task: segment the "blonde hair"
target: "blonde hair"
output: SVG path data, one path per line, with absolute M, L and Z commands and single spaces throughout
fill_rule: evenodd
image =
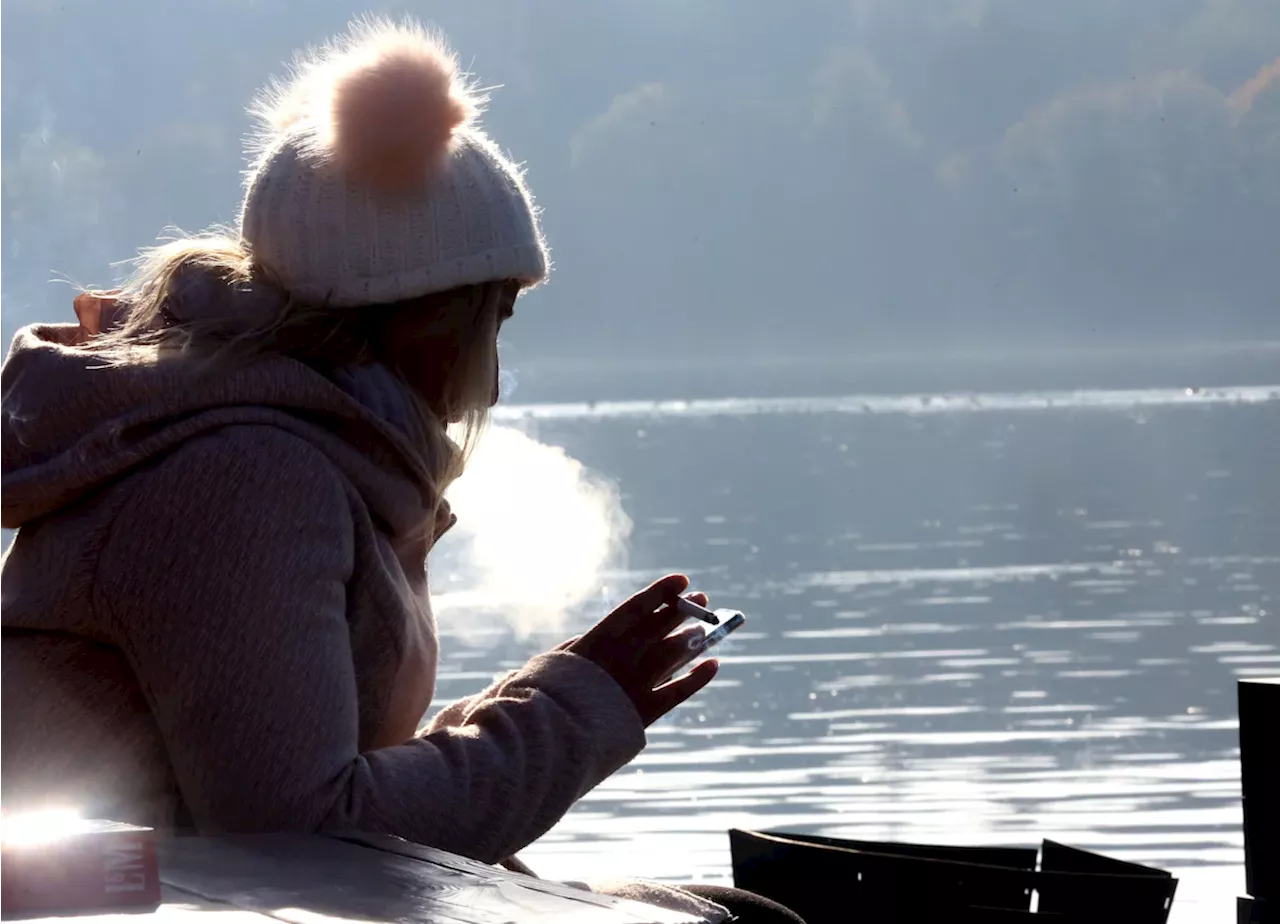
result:
M 199 374 L 223 371 L 270 355 L 290 356 L 326 374 L 348 366 L 384 362 L 412 397 L 413 428 L 434 475 L 437 501 L 450 482 L 459 476 L 488 419 L 496 365 L 496 334 L 505 279 L 384 305 L 337 307 L 294 299 L 258 265 L 239 235 L 217 229 L 194 236 L 182 237 L 142 251 L 124 288 L 110 294 L 121 308 L 113 326 L 83 345 L 106 365 L 183 361 L 199 367 Z M 384 337 L 389 324 L 407 313 L 413 313 L 415 338 L 424 342 L 423 360 L 432 362 L 431 346 L 451 345 L 448 372 L 439 394 L 425 395 L 411 385 L 404 370 L 387 360 Z

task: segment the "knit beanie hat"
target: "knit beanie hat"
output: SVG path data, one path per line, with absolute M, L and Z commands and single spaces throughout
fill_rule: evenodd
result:
M 251 109 L 261 125 L 252 143 L 239 229 L 255 263 L 267 269 L 289 293 L 304 300 L 339 306 L 390 303 L 477 283 L 511 279 L 533 286 L 545 278 L 550 262 L 533 203 L 520 171 L 482 132 L 476 121 L 485 100 L 459 71 L 457 60 L 440 37 L 409 21 L 399 24 L 372 18 L 355 21 L 346 33 L 299 57 L 285 80 L 272 83 Z

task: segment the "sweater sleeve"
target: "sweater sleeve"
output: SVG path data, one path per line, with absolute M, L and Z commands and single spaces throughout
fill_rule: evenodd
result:
M 146 474 L 114 523 L 101 557 L 95 603 L 112 622 L 164 740 L 182 797 L 200 830 L 210 832 L 361 830 L 390 834 L 492 863 L 512 854 L 545 833 L 578 798 L 634 757 L 645 744 L 642 724 L 622 689 L 594 662 L 558 651 L 536 658 L 468 712 L 463 724 L 430 732 L 403 745 L 360 754 L 356 679 L 348 637 L 345 588 L 354 562 L 352 501 L 342 475 L 319 450 L 294 435 L 267 426 L 240 426 L 194 439 Z
M 449 704 L 433 717 L 425 729 L 425 734 L 433 734 L 442 730 L 466 724 L 470 718 L 485 701 L 494 698 L 507 683 L 519 675 L 520 671 L 511 671 L 499 677 L 487 688 L 477 693 L 469 695 Z

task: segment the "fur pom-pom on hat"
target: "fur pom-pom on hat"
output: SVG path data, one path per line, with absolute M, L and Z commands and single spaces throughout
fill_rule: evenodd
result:
M 409 21 L 398 24 L 371 16 L 354 21 L 346 33 L 296 58 L 289 78 L 271 83 L 250 109 L 263 125 L 259 148 L 284 133 L 296 136 L 301 150 L 320 161 L 334 161 L 352 178 L 383 189 L 405 189 L 423 181 L 446 157 L 458 129 L 473 123 L 486 100 L 468 85 L 443 37 Z
M 477 90 L 442 37 L 414 22 L 366 17 L 356 20 L 343 34 L 296 57 L 286 77 L 271 83 L 250 107 L 259 127 L 249 141 L 250 164 L 239 225 L 256 263 L 269 270 L 295 295 L 345 306 L 402 300 L 469 284 L 511 279 L 533 286 L 546 276 L 550 262 L 523 174 L 485 135 L 477 123 L 487 97 Z

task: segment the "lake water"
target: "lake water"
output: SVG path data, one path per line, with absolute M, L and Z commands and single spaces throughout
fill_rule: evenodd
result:
M 676 881 L 729 881 L 728 828 L 776 828 L 857 838 L 957 844 L 1034 845 L 1044 837 L 1173 870 L 1181 880 L 1171 922 L 1230 921 L 1243 884 L 1235 679 L 1280 673 L 1280 386 L 1274 382 L 1280 348 L 1260 345 L 1082 357 L 1069 353 L 929 363 L 810 361 L 750 368 L 729 363 L 565 367 L 525 371 L 517 397 L 550 403 L 504 406 L 497 419 L 558 447 L 616 483 L 633 524 L 626 571 L 604 575 L 603 599 L 558 633 L 519 637 L 488 612 L 455 607 L 441 612 L 442 656 L 436 707 L 469 693 L 607 611 L 609 604 L 665 572 L 684 571 L 720 605 L 746 610 L 749 625 L 717 650 L 724 666 L 712 687 L 651 728 L 646 752 L 580 802 L 551 833 L 521 854 L 541 875 L 562 880 L 627 875 Z M 740 394 L 820 396 L 735 399 Z
M 708 690 L 651 729 L 647 751 L 577 805 L 553 832 L 521 855 L 544 876 L 569 879 L 623 874 L 664 879 L 728 880 L 728 827 L 779 828 L 859 838 L 962 844 L 1036 844 L 1043 836 L 1174 870 L 1184 878 L 1172 921 L 1228 920 L 1242 886 L 1235 679 L 1280 673 L 1280 387 L 878 398 L 515 406 L 504 417 L 617 481 L 633 525 L 627 574 L 610 576 L 618 596 L 671 569 L 685 571 L 720 605 L 746 610 L 750 623 L 721 648 L 723 671 Z M 475 691 L 498 668 L 517 665 L 551 640 L 498 633 L 478 647 L 461 612 L 442 617 L 441 702 Z

